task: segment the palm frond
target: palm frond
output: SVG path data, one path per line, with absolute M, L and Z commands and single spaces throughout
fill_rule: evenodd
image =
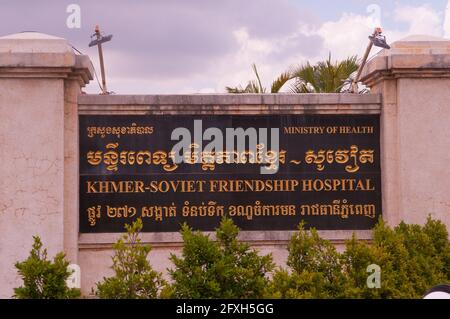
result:
M 281 89 L 286 83 L 287 82 L 292 79 L 292 75 L 291 72 L 287 71 L 283 73 L 280 76 L 274 80 L 271 86 L 271 93 L 278 93 Z
M 317 91 L 319 85 L 317 77 L 316 70 L 315 66 L 312 66 L 308 61 L 306 64 L 299 67 L 293 69 L 292 73 L 292 77 L 296 79 L 295 83 L 291 87 L 291 91 L 294 93 L 309 93 Z
M 260 87 L 257 83 L 256 81 L 249 81 L 244 89 L 242 86 L 234 87 L 226 87 L 227 92 L 230 93 L 235 94 L 254 93 L 265 93 L 260 91 Z
M 245 89 L 241 86 L 237 87 L 228 87 L 227 85 L 226 89 L 227 93 L 228 93 L 238 94 L 245 93 Z
M 241 86 L 233 87 L 226 87 L 226 91 L 229 93 L 237 94 L 250 93 L 265 93 L 266 89 L 262 86 L 261 80 L 255 63 L 253 63 L 252 66 L 253 71 L 256 77 L 256 80 L 252 80 L 248 82 L 245 88 Z
M 252 67 L 256 77 L 259 88 L 259 92 L 255 92 L 258 93 L 263 93 L 265 92 L 265 88 L 263 88 L 257 69 L 255 62 L 254 64 L 253 62 Z
M 293 92 L 300 93 L 308 93 L 312 92 L 325 93 L 340 92 L 344 80 L 350 77 L 351 74 L 358 69 L 357 57 L 355 56 L 350 57 L 342 61 L 333 63 L 331 57 L 331 53 L 326 61 L 321 61 L 312 66 L 308 63 L 293 70 L 293 74 L 297 80 L 291 89 Z
M 356 56 L 352 56 L 340 61 L 333 62 L 330 53 L 327 59 L 312 65 L 308 62 L 306 64 L 296 67 L 289 71 L 283 73 L 272 82 L 270 93 L 278 93 L 285 84 L 290 80 L 295 79 L 294 83 L 290 84 L 290 91 L 294 93 L 327 93 L 340 92 L 345 80 L 349 78 L 351 74 L 357 70 L 359 65 Z M 245 87 L 240 86 L 234 87 L 226 87 L 227 93 L 265 93 L 267 89 L 262 86 L 262 82 L 255 63 L 253 63 L 252 68 L 257 80 L 249 81 Z

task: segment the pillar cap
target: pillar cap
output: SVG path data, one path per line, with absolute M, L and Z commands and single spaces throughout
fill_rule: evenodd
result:
M 12 74 L 17 76 L 38 77 L 40 75 L 47 76 L 51 74 L 56 77 L 69 77 L 73 76 L 80 77 L 80 81 L 82 85 L 86 84 L 93 79 L 93 67 L 88 57 L 84 55 L 77 55 L 67 40 L 65 39 L 37 32 L 28 32 L 28 31 L 0 37 L 0 76 L 12 76 Z
M 450 77 L 450 40 L 438 37 L 425 35 L 412 35 L 392 43 L 390 50 L 383 49 L 372 59 L 368 62 L 363 71 L 361 77 L 361 81 L 367 85 L 372 86 L 384 78 L 413 77 Z

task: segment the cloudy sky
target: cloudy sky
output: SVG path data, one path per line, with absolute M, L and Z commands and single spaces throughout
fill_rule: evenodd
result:
M 277 75 L 293 66 L 326 58 L 330 51 L 333 59 L 340 59 L 352 55 L 362 55 L 367 44 L 367 37 L 375 25 L 381 25 L 389 43 L 411 34 L 425 34 L 450 38 L 450 14 L 446 14 L 448 5 L 447 0 L 419 1 L 311 0 L 152 0 L 144 1 L 132 0 L 124 1 L 114 0 L 104 1 L 0 0 L 0 36 L 23 31 L 36 31 L 63 37 L 82 52 L 90 56 L 97 70 L 99 69 L 96 49 L 87 47 L 95 25 L 99 24 L 106 34 L 114 34 L 113 40 L 105 45 L 105 58 L 107 69 L 108 89 L 120 94 L 185 93 L 223 93 L 226 86 L 245 85 L 247 81 L 253 78 L 251 64 L 256 63 L 264 83 L 267 87 Z M 69 28 L 66 23 L 70 13 L 66 12 L 69 4 L 79 4 L 81 20 L 81 28 Z M 92 82 L 86 90 L 91 93 L 99 92 L 97 84 Z

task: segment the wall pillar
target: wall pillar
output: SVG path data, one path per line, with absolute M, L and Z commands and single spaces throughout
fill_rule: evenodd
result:
M 450 230 L 450 67 L 450 40 L 425 36 L 411 36 L 392 44 L 391 50 L 382 50 L 368 63 L 362 76 L 362 81 L 371 88 L 373 93 L 381 93 L 383 98 L 381 118 L 381 132 L 383 212 L 384 217 L 390 225 L 395 225 L 403 220 L 408 223 L 423 223 L 429 214 L 445 223 Z
M 43 34 L 30 32 L 0 37 L 0 163 L 0 234 L 5 240 L 0 241 L 0 298 L 9 298 L 13 293 L 13 288 L 21 284 L 13 264 L 27 257 L 31 248 L 33 235 L 39 235 L 50 256 L 59 251 L 65 251 L 69 260 L 76 263 L 77 257 L 78 202 L 77 198 L 78 184 L 78 144 L 77 99 L 82 87 L 92 79 L 92 67 L 87 57 L 76 55 L 66 40 Z

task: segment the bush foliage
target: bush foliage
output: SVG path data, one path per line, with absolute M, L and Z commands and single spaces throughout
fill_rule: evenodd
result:
M 320 238 L 316 230 L 306 231 L 302 223 L 297 233 L 292 237 L 288 247 L 289 255 L 287 263 L 288 269 L 280 269 L 274 275 L 269 292 L 272 297 L 281 298 L 421 298 L 428 289 L 437 284 L 450 282 L 450 245 L 448 241 L 448 234 L 444 224 L 429 217 L 425 225 L 408 225 L 403 222 L 393 229 L 380 220 L 374 230 L 374 239 L 372 244 L 357 240 L 356 236 L 346 242 L 345 251 L 341 253 L 337 252 L 334 246 L 328 241 Z M 381 283 L 380 288 L 369 288 L 367 284 L 368 273 L 367 267 L 372 264 L 379 265 L 381 272 Z
M 17 262 L 15 265 L 24 285 L 14 289 L 14 298 L 23 299 L 63 299 L 76 298 L 80 296 L 80 290 L 73 288 L 68 288 L 66 282 L 71 273 L 68 269 L 69 262 L 65 260 L 65 253 L 59 253 L 54 257 L 53 261 L 49 260 L 47 254 L 47 250 L 42 248 L 43 244 L 38 236 L 33 236 L 34 242 L 28 258 L 21 262 Z
M 153 270 L 148 260 L 150 246 L 142 244 L 139 235 L 143 225 L 140 219 L 126 226 L 127 233 L 114 244 L 113 269 L 115 275 L 96 284 L 95 294 L 101 298 L 257 298 L 421 298 L 426 291 L 435 285 L 450 282 L 450 246 L 447 229 L 444 224 L 429 217 L 424 226 L 401 223 L 395 228 L 388 227 L 381 219 L 374 228 L 373 239 L 370 243 L 358 240 L 355 235 L 345 243 L 345 250 L 341 252 L 329 241 L 321 238 L 315 229 L 306 230 L 302 222 L 288 243 L 287 268 L 275 268 L 271 255 L 261 255 L 249 245 L 238 240 L 239 229 L 230 218 L 224 218 L 216 230 L 216 240 L 201 232 L 193 230 L 186 224 L 182 225 L 181 233 L 184 245 L 180 256 L 172 254 L 170 258 L 175 268 L 168 270 L 172 282 L 168 283 L 162 279 L 162 274 Z M 33 248 L 27 260 L 15 264 L 25 285 L 15 289 L 15 298 L 74 298 L 79 296 L 79 290 L 67 288 L 65 281 L 70 274 L 67 269 L 68 263 L 61 252 L 51 261 L 47 260 L 47 253 L 38 237 L 34 237 Z M 380 288 L 370 288 L 367 283 L 369 275 L 368 265 L 377 264 L 381 272 Z
M 269 281 L 266 274 L 273 270 L 274 266 L 271 255 L 261 256 L 247 244 L 237 241 L 238 230 L 231 219 L 224 218 L 216 232 L 217 241 L 213 241 L 206 235 L 200 232 L 195 232 L 185 224 L 182 228 L 181 232 L 184 243 L 181 257 L 171 254 L 171 259 L 175 268 L 168 271 L 174 283 L 170 286 L 171 297 L 180 298 L 262 298 Z
M 125 225 L 126 233 L 113 245 L 114 253 L 112 260 L 113 263 L 112 268 L 115 274 L 114 276 L 107 278 L 103 278 L 103 281 L 96 284 L 96 289 L 94 292 L 99 298 L 110 299 L 149 299 L 157 298 L 160 291 L 165 283 L 162 278 L 162 274 L 153 270 L 147 258 L 151 250 L 150 245 L 143 245 L 139 236 L 143 226 L 141 219 L 137 219 L 132 225 Z

